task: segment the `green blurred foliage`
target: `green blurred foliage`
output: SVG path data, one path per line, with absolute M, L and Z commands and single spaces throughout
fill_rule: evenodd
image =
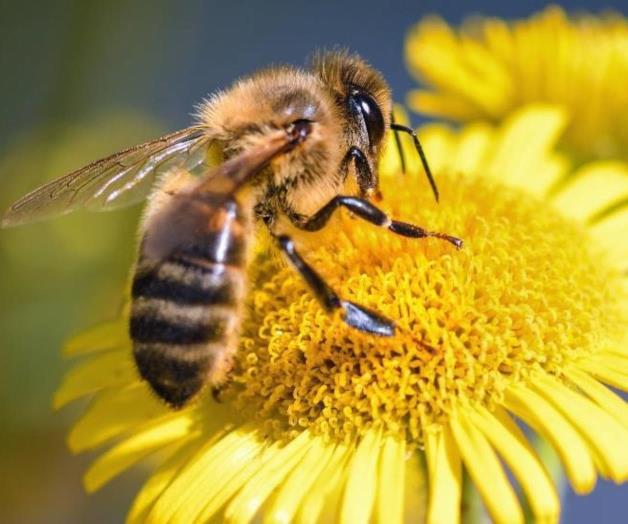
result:
M 0 231 L 0 417 L 3 426 L 0 435 L 0 522 L 109 522 L 121 520 L 137 488 L 138 474 L 128 475 L 116 486 L 90 497 L 83 492 L 80 479 L 92 457 L 72 457 L 64 443 L 71 421 L 77 418 L 80 406 L 54 413 L 51 407 L 52 394 L 71 363 L 62 360 L 60 350 L 68 336 L 117 313 L 135 252 L 136 228 L 141 206 L 127 209 L 108 213 L 79 212 L 62 218 Z M 65 0 L 56 5 L 41 7 L 19 5 L 3 6 L 0 31 L 2 35 L 3 69 L 15 72 L 0 84 L 0 96 L 5 104 L 30 105 L 33 115 L 31 127 L 15 121 L 18 132 L 3 136 L 0 154 L 0 211 L 35 187 L 111 153 L 162 134 L 167 126 L 134 109 L 85 99 L 85 86 L 95 75 L 107 84 L 126 82 L 138 89 L 142 70 L 130 79 L 115 78 L 102 65 L 99 55 L 110 40 L 116 12 L 128 8 L 129 2 L 117 0 L 105 4 Z M 142 29 L 141 22 L 137 32 L 117 33 L 116 45 L 136 49 L 154 45 L 158 35 Z M 141 21 L 151 24 L 163 6 L 159 0 Z M 21 66 L 34 40 L 41 46 L 30 55 L 31 67 Z M 159 57 L 154 55 L 145 67 L 159 68 Z M 23 86 L 13 82 L 18 78 L 30 81 Z
M 96 321 L 106 312 L 114 314 L 133 255 L 135 240 L 134 230 L 138 212 L 137 208 L 116 212 L 95 214 L 83 212 L 57 219 L 6 230 L 0 235 L 0 285 L 4 298 L 0 307 L 0 346 L 10 349 L 2 354 L 0 366 L 0 388 L 3 398 L 9 398 L 13 392 L 23 389 L 19 407 L 3 404 L 0 414 L 12 424 L 41 424 L 41 400 L 45 395 L 49 397 L 58 381 L 60 362 L 58 350 L 62 342 L 71 332 Z M 158 133 L 158 125 L 143 116 L 120 113 L 106 115 L 84 124 L 67 126 L 52 133 L 47 129 L 38 129 L 15 142 L 0 160 L 0 176 L 2 180 L 2 204 L 8 204 L 7 196 L 13 198 L 24 194 L 35 186 L 76 168 L 96 158 Z
M 136 238 L 135 229 L 140 209 L 136 208 L 106 213 L 79 212 L 62 218 L 1 231 L 0 237 L 0 348 L 0 394 L 3 400 L 0 406 L 0 416 L 3 421 L 0 457 L 3 478 L 13 477 L 12 488 L 1 495 L 16 512 L 16 522 L 22 522 L 29 504 L 24 494 L 35 487 L 47 498 L 60 488 L 59 478 L 68 486 L 63 498 L 69 504 L 60 508 L 59 503 L 39 505 L 41 509 L 59 507 L 59 514 L 74 521 L 75 510 L 86 510 L 87 496 L 81 493 L 79 465 L 85 466 L 85 460 L 76 461 L 64 448 L 63 435 L 69 425 L 69 413 L 54 413 L 50 406 L 53 393 L 68 365 L 60 357 L 60 347 L 71 334 L 117 313 L 129 270 L 133 261 Z M 35 130 L 15 142 L 0 159 L 1 203 L 3 208 L 35 186 L 76 168 L 94 159 L 159 134 L 160 126 L 145 116 L 119 112 L 98 117 L 87 123 Z M 31 510 L 32 521 L 43 521 L 42 514 Z M 69 478 L 63 474 L 68 467 L 75 473 Z

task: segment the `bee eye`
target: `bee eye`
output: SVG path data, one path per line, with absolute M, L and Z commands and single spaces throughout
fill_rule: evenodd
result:
M 362 90 L 354 89 L 350 93 L 350 105 L 359 111 L 363 118 L 366 126 L 371 146 L 378 144 L 383 139 L 385 128 L 384 119 L 382 113 L 374 99 Z

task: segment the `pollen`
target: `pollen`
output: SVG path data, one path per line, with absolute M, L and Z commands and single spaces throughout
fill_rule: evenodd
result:
M 298 237 L 303 255 L 342 297 L 366 306 L 396 321 L 396 335 L 389 338 L 359 333 L 343 323 L 340 313 L 330 316 L 322 309 L 297 273 L 273 256 L 261 255 L 254 268 L 252 291 L 231 387 L 237 407 L 257 419 L 269 435 L 291 437 L 306 428 L 328 440 L 349 442 L 373 428 L 404 437 L 410 445 L 423 446 L 425 431 L 447 422 L 453 411 L 467 405 L 492 409 L 501 402 L 508 387 L 532 382 L 538 370 L 559 377 L 566 366 L 618 342 L 624 315 L 617 292 L 620 276 L 597 250 L 595 238 L 583 226 L 569 220 L 535 197 L 486 178 L 440 173 L 439 182 L 443 203 L 436 205 L 415 177 L 406 177 L 399 191 L 400 180 L 383 180 L 384 207 L 392 217 L 464 238 L 464 248 L 460 251 L 437 239 L 405 239 L 340 212 L 326 229 L 331 232 Z

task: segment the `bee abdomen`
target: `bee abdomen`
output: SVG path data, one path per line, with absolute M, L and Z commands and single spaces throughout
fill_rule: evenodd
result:
M 141 260 L 132 285 L 132 303 L 130 323 L 130 334 L 134 344 L 134 356 L 142 377 L 148 381 L 155 392 L 173 407 L 181 407 L 201 389 L 206 382 L 219 383 L 235 348 L 239 323 L 239 309 L 245 285 L 244 271 L 239 267 L 183 255 L 170 258 L 157 266 L 143 267 Z
M 185 346 L 166 345 L 159 343 L 136 343 L 134 345 L 134 356 L 141 376 L 148 381 L 155 393 L 169 404 L 175 408 L 182 407 L 188 400 L 199 392 L 205 383 L 204 375 L 211 365 L 211 355 L 204 346 L 201 351 L 194 351 L 191 346 Z
M 230 316 L 216 315 L 216 310 L 201 306 L 202 310 L 206 311 L 207 318 L 197 320 L 187 319 L 182 315 L 167 314 L 169 310 L 173 310 L 174 303 L 165 303 L 165 314 L 158 313 L 149 309 L 141 309 L 147 301 L 141 299 L 133 306 L 130 324 L 130 331 L 131 337 L 135 342 L 146 343 L 197 344 L 222 340 L 226 332 Z M 198 306 L 182 307 L 178 306 L 176 310 L 182 310 L 185 316 L 186 310 L 193 311 L 200 308 Z M 152 304 L 153 300 L 147 303 Z
M 198 305 L 235 305 L 242 291 L 243 278 L 241 270 L 238 266 L 213 261 L 202 258 L 179 255 L 165 261 L 156 267 L 143 269 L 141 262 L 136 272 L 132 287 L 132 298 L 151 298 L 162 299 L 183 304 Z

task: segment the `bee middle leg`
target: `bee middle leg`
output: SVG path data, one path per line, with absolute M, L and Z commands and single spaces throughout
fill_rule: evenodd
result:
M 367 200 L 362 198 L 346 196 L 336 196 L 313 215 L 297 226 L 308 231 L 316 231 L 322 229 L 328 221 L 335 210 L 342 206 L 346 208 L 359 217 L 378 226 L 386 228 L 394 233 L 411 238 L 420 238 L 431 237 L 443 239 L 451 243 L 458 249 L 462 247 L 463 241 L 456 237 L 443 233 L 429 231 L 412 224 L 391 219 L 381 210 Z
M 325 310 L 329 312 L 340 309 L 344 311 L 343 321 L 348 325 L 361 331 L 382 336 L 393 336 L 395 332 L 395 325 L 392 321 L 365 307 L 352 302 L 341 299 L 316 271 L 304 261 L 295 248 L 293 240 L 286 234 L 275 237 L 281 249 L 292 265 L 301 275 Z

